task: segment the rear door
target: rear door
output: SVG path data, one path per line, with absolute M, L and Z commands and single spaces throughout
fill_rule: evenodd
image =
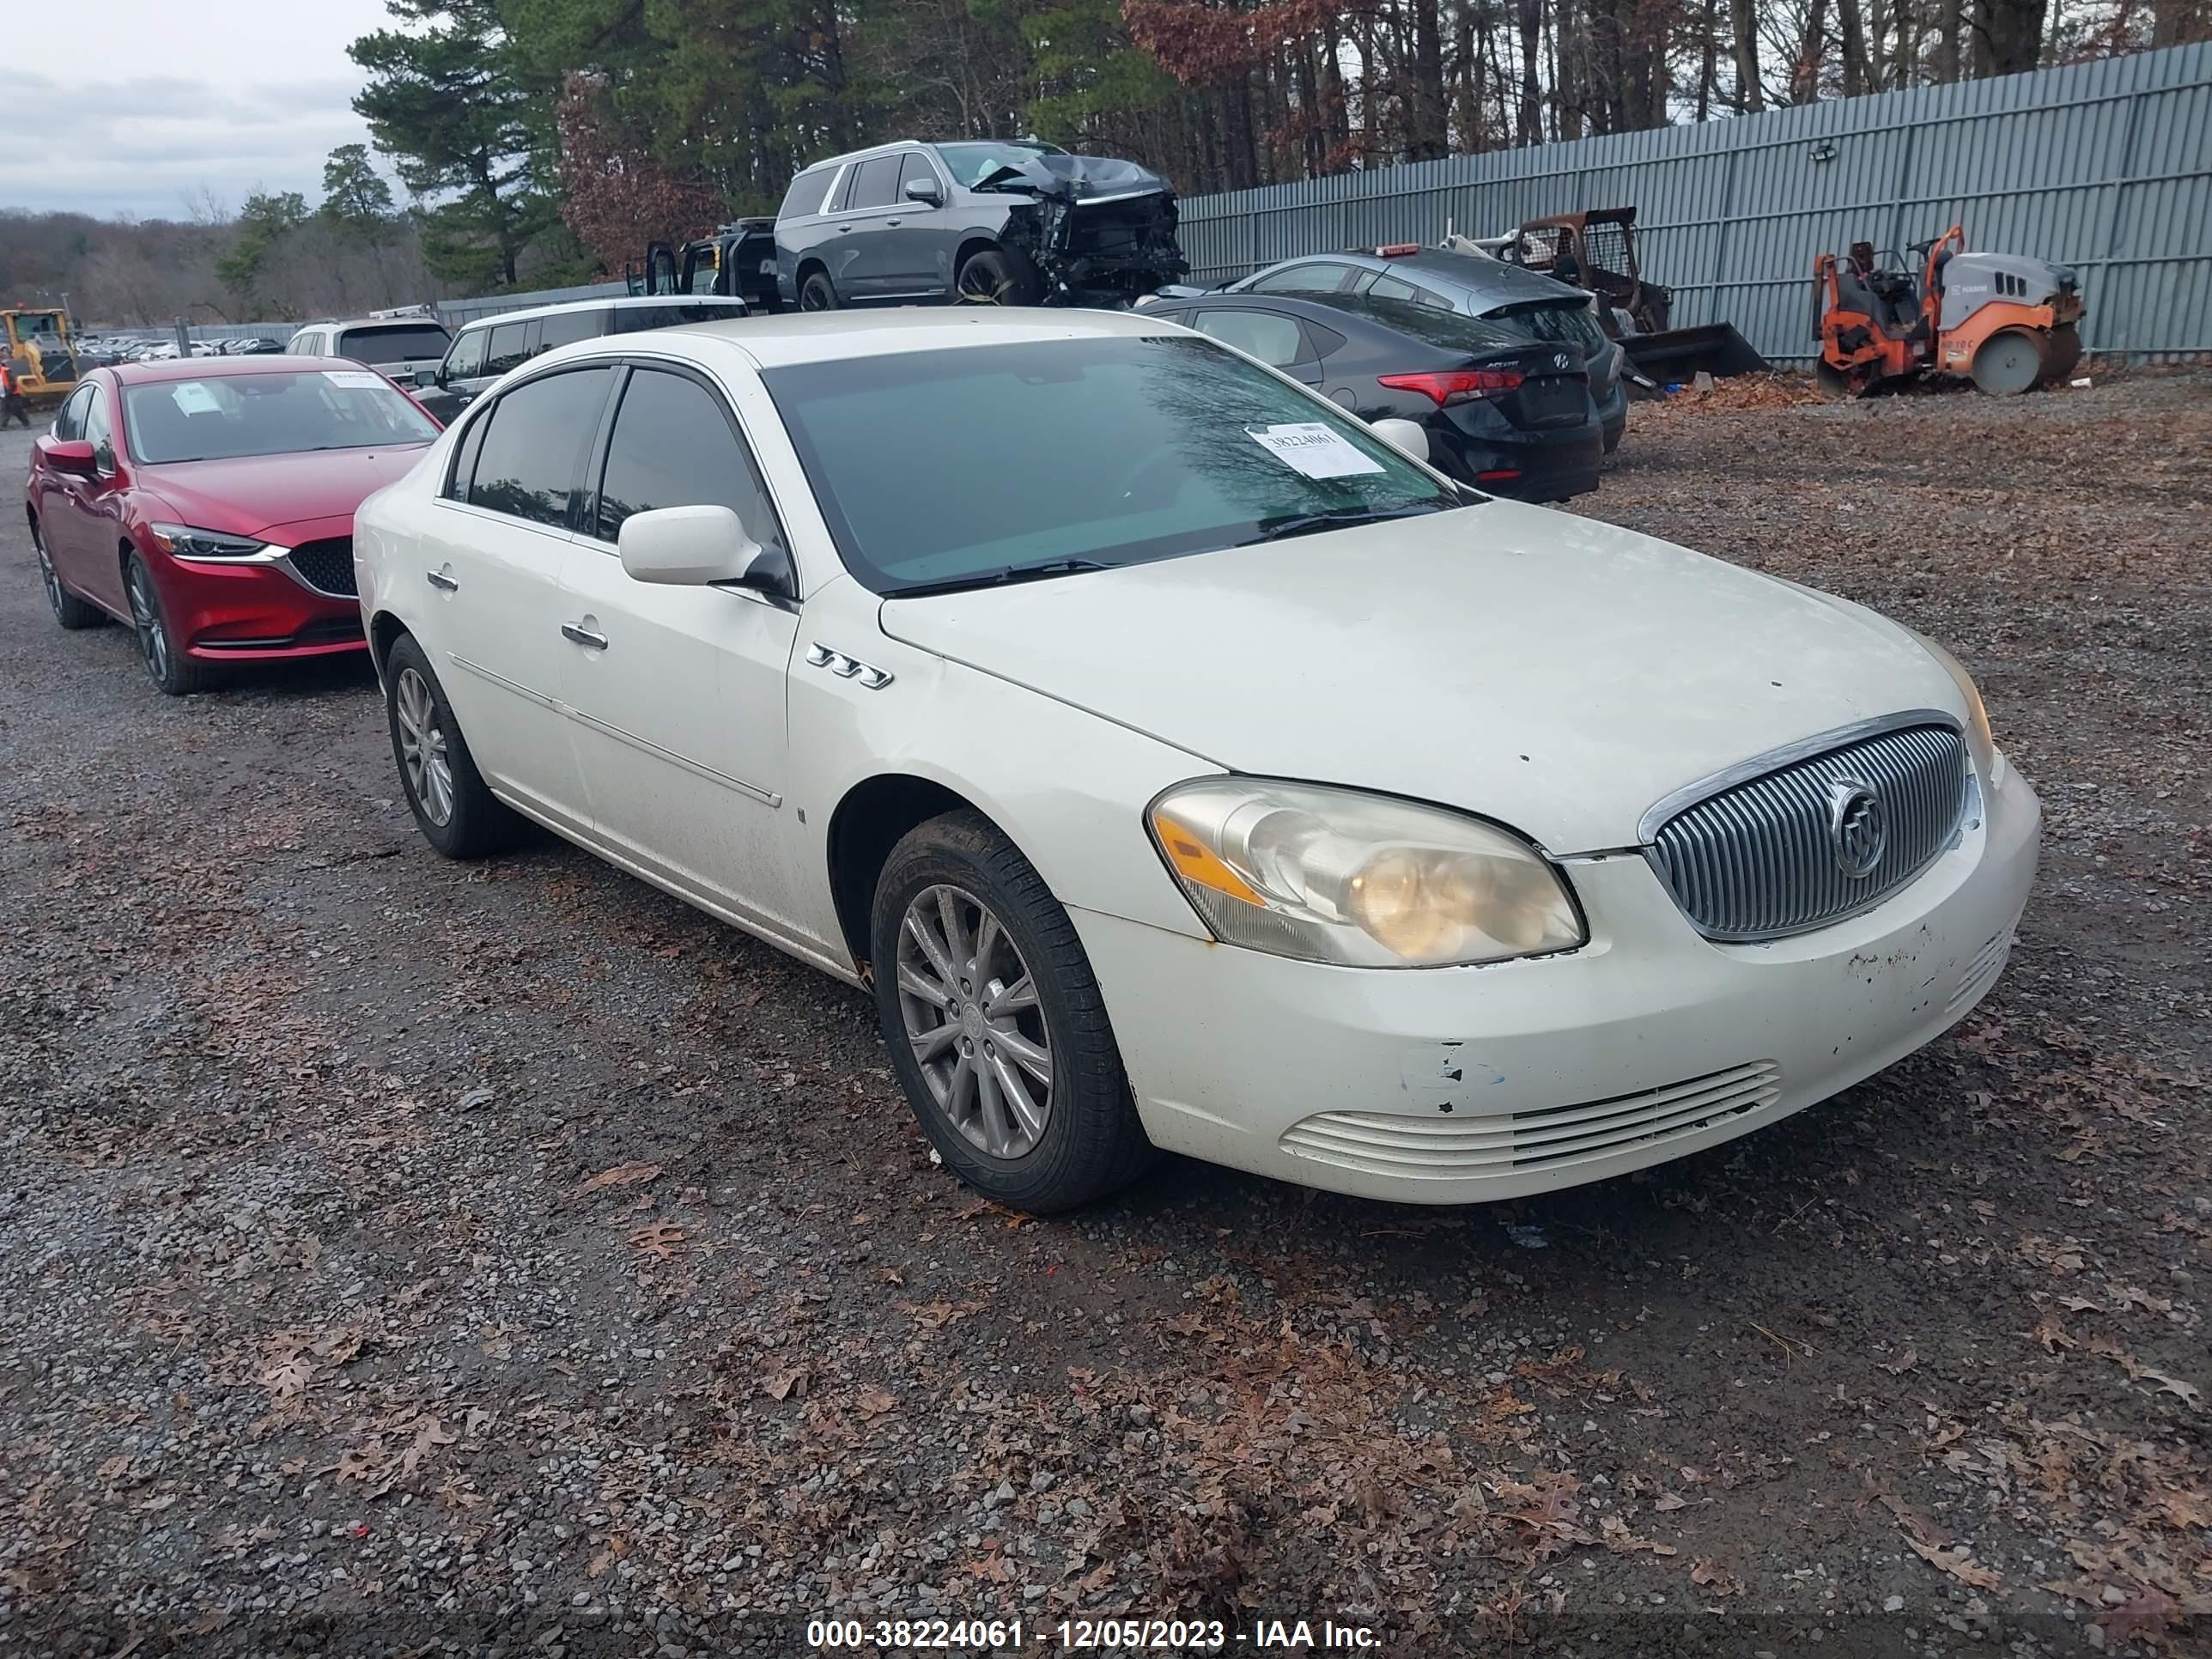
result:
M 612 366 L 599 363 L 538 374 L 505 390 L 470 412 L 434 515 L 437 527 L 420 545 L 422 580 L 431 591 L 414 618 L 415 630 L 432 657 L 479 769 L 502 795 L 566 828 L 587 832 L 590 816 L 571 735 L 555 699 L 569 648 L 562 582 L 576 546 L 572 529 L 586 457 L 617 375 Z
M 806 939 L 795 921 L 794 842 L 788 829 L 786 682 L 799 623 L 797 606 L 749 589 L 646 585 L 628 577 L 617 555 L 620 526 L 633 512 L 707 503 L 732 507 L 752 538 L 766 546 L 788 546 L 744 434 L 720 390 L 701 373 L 671 363 L 638 362 L 629 371 L 609 432 L 589 520 L 567 575 L 573 619 L 597 640 L 570 647 L 560 692 L 571 711 L 599 838 L 618 855 L 781 938 Z
M 830 255 L 831 274 L 841 299 L 859 302 L 880 301 L 900 292 L 895 269 L 894 240 L 886 222 L 898 214 L 898 191 L 902 157 L 897 151 L 867 158 L 855 166 Z

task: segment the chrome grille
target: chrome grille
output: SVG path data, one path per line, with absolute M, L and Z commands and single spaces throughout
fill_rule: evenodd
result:
M 290 564 L 307 585 L 320 592 L 337 597 L 353 597 L 358 594 L 351 538 L 333 538 L 306 542 L 292 549 L 289 556 Z
M 1730 774 L 1716 788 L 1672 812 L 1648 838 L 1648 858 L 1686 915 L 1705 936 L 1719 940 L 1765 939 L 1821 927 L 1870 907 L 1911 880 L 1951 842 L 1966 800 L 1966 752 L 1963 738 L 1952 726 L 1925 722 L 1882 731 L 1782 763 L 1737 781 Z M 1880 801 L 1887 823 L 1880 858 L 1863 877 L 1846 874 L 1831 826 L 1832 787 L 1846 781 L 1865 785 Z

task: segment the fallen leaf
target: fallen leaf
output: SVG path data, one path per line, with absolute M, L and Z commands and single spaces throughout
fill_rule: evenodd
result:
M 634 1161 L 622 1164 L 589 1178 L 573 1189 L 569 1195 L 573 1198 L 584 1196 L 604 1189 L 635 1184 L 653 1180 L 662 1172 L 662 1165 Z
M 295 1356 L 282 1360 L 264 1371 L 259 1379 L 262 1386 L 269 1389 L 276 1401 L 283 1404 L 296 1399 L 305 1393 L 312 1371 L 311 1361 Z
M 1687 1500 L 1672 1492 L 1664 1492 L 1654 1501 L 1652 1507 L 1656 1511 L 1663 1512 L 1676 1510 L 1687 1507 Z
M 896 1397 L 883 1389 L 872 1385 L 861 1389 L 855 1398 L 855 1410 L 865 1419 L 872 1419 L 894 1410 L 897 1403 Z
M 2177 1600 L 2155 1586 L 2141 1586 L 2130 1598 L 2102 1615 L 2096 1622 L 2106 1630 L 2108 1648 L 2116 1648 L 2139 1635 L 2162 1635 L 2182 1620 L 2184 1610 Z
M 384 1466 L 376 1450 L 367 1449 L 351 1449 L 341 1452 L 335 1470 L 337 1480 L 342 1482 L 349 1480 L 368 1480 L 375 1476 Z
M 763 1381 L 764 1391 L 772 1398 L 779 1401 L 784 1401 L 795 1392 L 804 1396 L 806 1372 L 805 1367 L 798 1367 L 772 1374 Z
M 2141 1378 L 2158 1382 L 2157 1394 L 2172 1394 L 2191 1407 L 2200 1407 L 2203 1399 L 2202 1391 L 2197 1386 L 2155 1370 L 2145 1368 L 2139 1372 Z
M 633 1248 L 658 1260 L 672 1260 L 688 1237 L 684 1230 L 665 1222 L 657 1222 L 637 1229 L 629 1234 L 627 1242 Z
M 1908 1347 L 1901 1357 L 1893 1364 L 1882 1364 L 1879 1368 L 1893 1375 L 1901 1375 L 1910 1370 L 1917 1364 L 1918 1357 L 1915 1349 Z
M 1702 1558 L 1694 1562 L 1690 1574 L 1692 1583 L 1711 1589 L 1717 1595 L 1725 1596 L 1742 1594 L 1746 1587 L 1743 1581 L 1723 1570 L 1711 1558 Z
M 1994 1589 L 2001 1587 L 2002 1581 L 1998 1574 L 1975 1563 L 1964 1552 L 1936 1548 L 1909 1534 L 1905 1540 L 1909 1547 L 1923 1559 L 1937 1566 L 1960 1582 L 1976 1589 Z

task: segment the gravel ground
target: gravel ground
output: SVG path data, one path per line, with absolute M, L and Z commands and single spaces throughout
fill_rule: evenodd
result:
M 2001 403 L 1964 394 L 1800 408 L 1778 391 L 1643 409 L 1592 512 L 1869 602 L 1951 643 L 1982 679 L 2001 738 L 2045 797 L 2045 869 L 2006 979 L 1960 1029 L 1846 1096 L 1741 1142 L 1638 1177 L 1510 1206 L 1442 1212 L 1340 1200 L 1176 1161 L 1118 1201 L 1052 1224 L 994 1212 L 935 1170 L 891 1085 L 864 999 L 559 843 L 467 868 L 431 856 L 402 808 L 366 669 L 283 673 L 185 702 L 153 692 L 119 628 L 64 635 L 47 617 L 20 516 L 0 511 L 0 1648 L 11 1652 L 805 1652 L 805 1618 L 1024 1617 L 1030 1636 L 1106 1613 L 1220 1617 L 1249 1649 L 1263 1619 L 1364 1625 L 1387 1654 L 2183 1653 L 2212 1641 L 2212 1447 L 2208 1447 L 2212 1010 L 2207 477 L 2212 477 L 2212 379 L 2176 374 Z M 28 445 L 8 434 L 0 477 L 20 477 Z

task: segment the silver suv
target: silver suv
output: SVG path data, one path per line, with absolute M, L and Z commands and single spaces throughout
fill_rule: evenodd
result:
M 968 141 L 929 144 L 909 140 L 836 157 L 809 167 L 795 179 L 777 216 L 775 232 L 778 286 L 783 303 L 813 311 L 856 305 L 969 301 L 1016 305 L 1124 306 L 1182 276 L 1188 268 L 1177 243 L 1176 192 L 1164 178 L 1127 161 L 1074 155 L 1036 141 Z

